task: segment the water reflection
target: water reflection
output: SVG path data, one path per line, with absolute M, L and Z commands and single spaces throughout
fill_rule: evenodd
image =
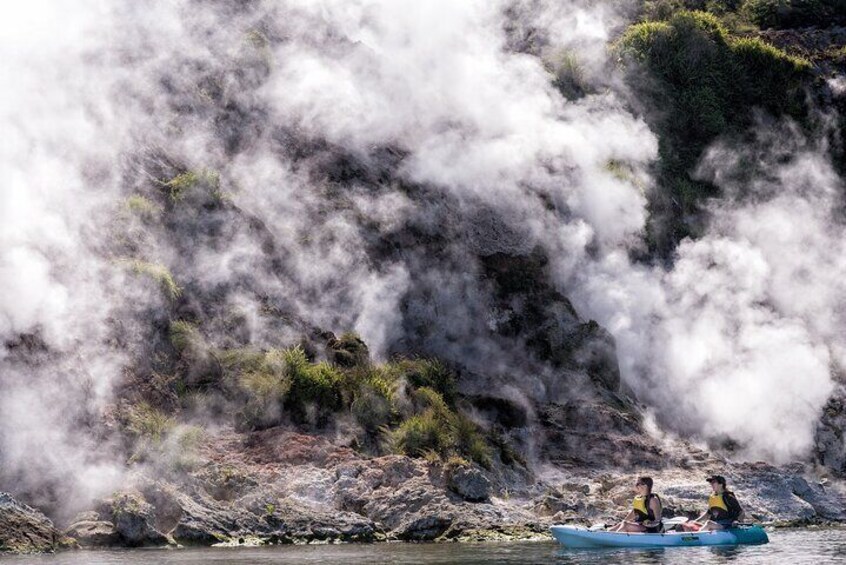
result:
M 556 563 L 560 565 L 583 565 L 587 563 L 606 563 L 623 562 L 635 564 L 653 565 L 671 563 L 666 558 L 666 548 L 652 548 L 635 550 L 627 549 L 608 549 L 570 550 L 561 548 L 556 553 Z
M 22 564 L 29 565 L 147 565 L 151 563 L 170 565 L 230 565 L 248 563 L 259 565 L 296 564 L 341 564 L 443 565 L 456 563 L 486 565 L 534 563 L 568 565 L 605 565 L 609 563 L 622 563 L 640 565 L 710 565 L 716 563 L 767 565 L 777 564 L 804 565 L 821 565 L 831 563 L 846 563 L 846 529 L 778 531 L 770 534 L 771 543 L 763 546 L 728 547 L 688 547 L 643 549 L 567 550 L 552 542 L 468 544 L 382 544 L 360 545 L 294 546 L 231 549 L 205 548 L 177 550 L 84 551 L 47 556 L 0 557 L 0 565 Z
M 735 560 L 742 555 L 746 548 L 742 547 L 712 547 L 708 549 L 712 554 L 721 558 L 719 562 L 730 562 Z

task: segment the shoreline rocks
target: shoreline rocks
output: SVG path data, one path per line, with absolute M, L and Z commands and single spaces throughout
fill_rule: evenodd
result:
M 778 527 L 846 522 L 846 484 L 839 479 L 822 479 L 810 465 L 797 464 L 778 467 L 762 463 L 733 463 L 699 452 L 700 462 L 693 468 L 645 466 L 619 469 L 549 463 L 522 470 L 497 463 L 487 470 L 463 461 L 438 462 L 395 455 L 368 458 L 321 436 L 307 436 L 279 428 L 250 435 L 231 431 L 210 439 L 203 454 L 203 463 L 192 471 L 165 479 L 139 473 L 127 482 L 132 487 L 98 503 L 76 517 L 64 532 L 85 547 L 158 547 L 182 545 L 243 545 L 403 541 L 468 541 L 549 539 L 548 527 L 555 523 L 614 523 L 627 512 L 637 475 L 651 474 L 669 515 L 698 514 L 704 509 L 709 490 L 703 478 L 711 472 L 725 475 L 751 520 Z M 62 546 L 62 537 L 43 514 L 0 494 L 0 537 L 16 531 L 13 541 L 3 541 L 4 550 L 22 552 L 53 551 Z M 297 457 L 280 447 L 282 443 L 297 447 Z M 16 529 L 1 526 L 12 522 Z
M 8 493 L 0 492 L 0 553 L 16 553 L 20 554 L 53 552 L 59 549 L 75 547 L 73 540 L 68 539 L 58 532 L 51 521 L 39 511 L 16 500 Z

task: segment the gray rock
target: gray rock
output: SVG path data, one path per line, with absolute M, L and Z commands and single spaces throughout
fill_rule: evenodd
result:
M 166 537 L 154 527 L 153 522 L 154 518 L 153 507 L 143 499 L 141 495 L 134 493 L 121 493 L 111 503 L 112 515 L 112 521 L 115 531 L 120 537 L 125 545 L 130 547 L 167 545 L 168 541 Z
M 846 391 L 840 386 L 827 402 L 817 428 L 815 447 L 817 460 L 824 466 L 841 476 L 846 474 L 846 438 L 844 438 L 844 430 L 846 430 Z
M 52 522 L 39 511 L 15 500 L 10 494 L 0 492 L 0 553 L 8 552 L 15 553 L 31 553 L 52 552 L 63 544 L 61 536 L 54 527 Z
M 650 474 L 669 514 L 699 514 L 706 506 L 709 489 L 703 477 L 716 472 L 725 475 L 751 520 L 789 525 L 846 520 L 846 484 L 833 477 L 823 485 L 810 468 L 800 465 L 776 467 L 767 464 L 731 463 L 683 446 L 665 446 L 664 460 L 687 458 L 696 461 L 696 471 L 671 466 L 651 467 L 623 459 L 627 472 L 600 470 L 588 464 L 548 465 L 538 474 L 513 472 L 515 468 L 496 464 L 488 471 L 464 464 L 429 464 L 425 460 L 394 455 L 367 459 L 351 451 L 333 452 L 323 443 L 300 437 L 298 457 L 291 459 L 290 450 L 268 450 L 250 453 L 258 463 L 226 453 L 227 474 L 251 477 L 223 493 L 210 478 L 213 469 L 199 470 L 178 483 L 147 480 L 139 495 L 126 495 L 95 512 L 79 516 L 70 531 L 87 545 L 113 544 L 113 532 L 120 532 L 120 544 L 125 545 L 166 533 L 181 544 L 281 543 L 397 540 L 469 540 L 531 538 L 548 535 L 548 528 L 553 522 L 614 523 L 628 512 L 636 475 Z M 611 442 L 618 454 L 643 453 L 622 443 L 635 425 L 626 415 L 602 414 L 619 434 Z M 563 434 L 568 422 L 587 415 L 576 408 L 562 407 L 554 417 Z
M 181 508 L 181 517 L 169 534 L 179 543 L 197 545 L 209 545 L 247 536 L 277 543 L 319 541 L 373 541 L 380 532 L 373 521 L 353 513 L 342 511 L 327 512 L 297 503 L 289 499 L 281 500 L 272 488 L 266 487 L 231 502 L 216 500 L 200 489 L 191 493 L 179 492 L 172 493 L 177 505 Z
M 122 545 L 122 539 L 112 522 L 101 520 L 87 520 L 83 519 L 74 521 L 65 532 L 65 534 L 76 539 L 81 546 L 88 547 L 98 547 Z
M 448 517 L 436 515 L 429 515 L 416 518 L 397 530 L 395 534 L 398 539 L 410 541 L 428 541 L 435 540 L 447 531 L 452 524 L 452 520 Z
M 479 469 L 468 467 L 460 467 L 450 473 L 449 482 L 449 488 L 464 499 L 470 502 L 481 502 L 489 499 L 491 490 L 491 482 Z

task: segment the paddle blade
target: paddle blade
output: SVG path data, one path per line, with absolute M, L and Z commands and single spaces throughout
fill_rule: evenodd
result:
M 689 518 L 683 516 L 679 517 L 675 517 L 662 520 L 665 527 L 671 527 L 683 524 L 689 521 Z

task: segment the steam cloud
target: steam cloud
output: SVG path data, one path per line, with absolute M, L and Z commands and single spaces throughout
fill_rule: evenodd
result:
M 671 270 L 634 268 L 618 257 L 609 257 L 586 275 L 584 292 L 589 293 L 590 310 L 617 336 L 621 369 L 639 394 L 663 411 L 662 421 L 675 423 L 675 428 L 704 437 L 736 440 L 747 457 L 786 461 L 806 453 L 813 442 L 817 419 L 834 386 L 832 374 L 843 368 L 843 312 L 839 305 L 844 295 L 843 260 L 842 182 L 818 147 L 808 146 L 791 127 L 760 126 L 756 141 L 744 150 L 716 143 L 701 162 L 699 174 L 722 187 L 725 197 L 713 205 L 709 234 L 696 241 L 683 241 Z
M 121 267 L 125 254 L 168 267 L 180 285 L 244 320 L 241 342 L 259 346 L 294 342 L 303 325 L 358 331 L 380 357 L 407 343 L 498 379 L 501 387 L 541 401 L 562 393 L 561 377 L 539 364 L 517 342 L 506 344 L 489 336 L 489 291 L 478 277 L 477 256 L 501 252 L 524 255 L 540 245 L 550 258 L 555 283 L 583 316 L 596 319 L 615 335 L 624 380 L 672 429 L 706 438 L 730 437 L 740 442 L 747 456 L 782 460 L 807 455 L 821 409 L 832 389 L 831 369 L 843 364 L 844 232 L 838 215 L 841 181 L 815 147 L 792 147 L 796 155 L 786 164 L 775 164 L 784 147 L 763 139 L 756 158 L 771 165 L 767 174 L 740 181 L 740 151 L 726 144 L 712 147 L 700 170 L 727 191 L 705 238 L 684 242 L 671 269 L 633 264 L 628 254 L 642 245 L 650 164 L 657 156 L 656 138 L 625 106 L 618 75 L 607 61 L 606 44 L 622 21 L 608 2 L 335 2 L 158 2 L 116 9 L 95 1 L 27 2 L 2 19 L 4 89 L 0 245 L 0 383 L 0 484 L 35 489 L 43 478 L 62 478 L 81 498 L 110 487 L 121 476 L 106 439 L 80 432 L 106 409 L 124 372 L 150 344 L 150 319 L 164 316 L 168 304 L 155 287 Z M 183 170 L 219 170 L 221 188 L 252 223 L 231 223 L 225 212 L 182 211 L 179 239 L 120 215 L 126 197 Z M 439 248 L 403 249 L 379 261 L 369 249 L 374 235 L 398 238 L 411 225 L 424 240 L 447 232 L 453 240 Z M 566 101 L 552 84 L 549 68 L 563 52 L 577 59 L 589 94 Z M 272 325 L 262 313 L 270 307 L 292 313 L 302 324 Z M 212 327 L 207 338 L 224 343 L 234 338 Z M 123 230 L 137 234 L 140 244 L 115 241 Z M 213 308 L 208 304 L 190 304 L 193 313 Z

